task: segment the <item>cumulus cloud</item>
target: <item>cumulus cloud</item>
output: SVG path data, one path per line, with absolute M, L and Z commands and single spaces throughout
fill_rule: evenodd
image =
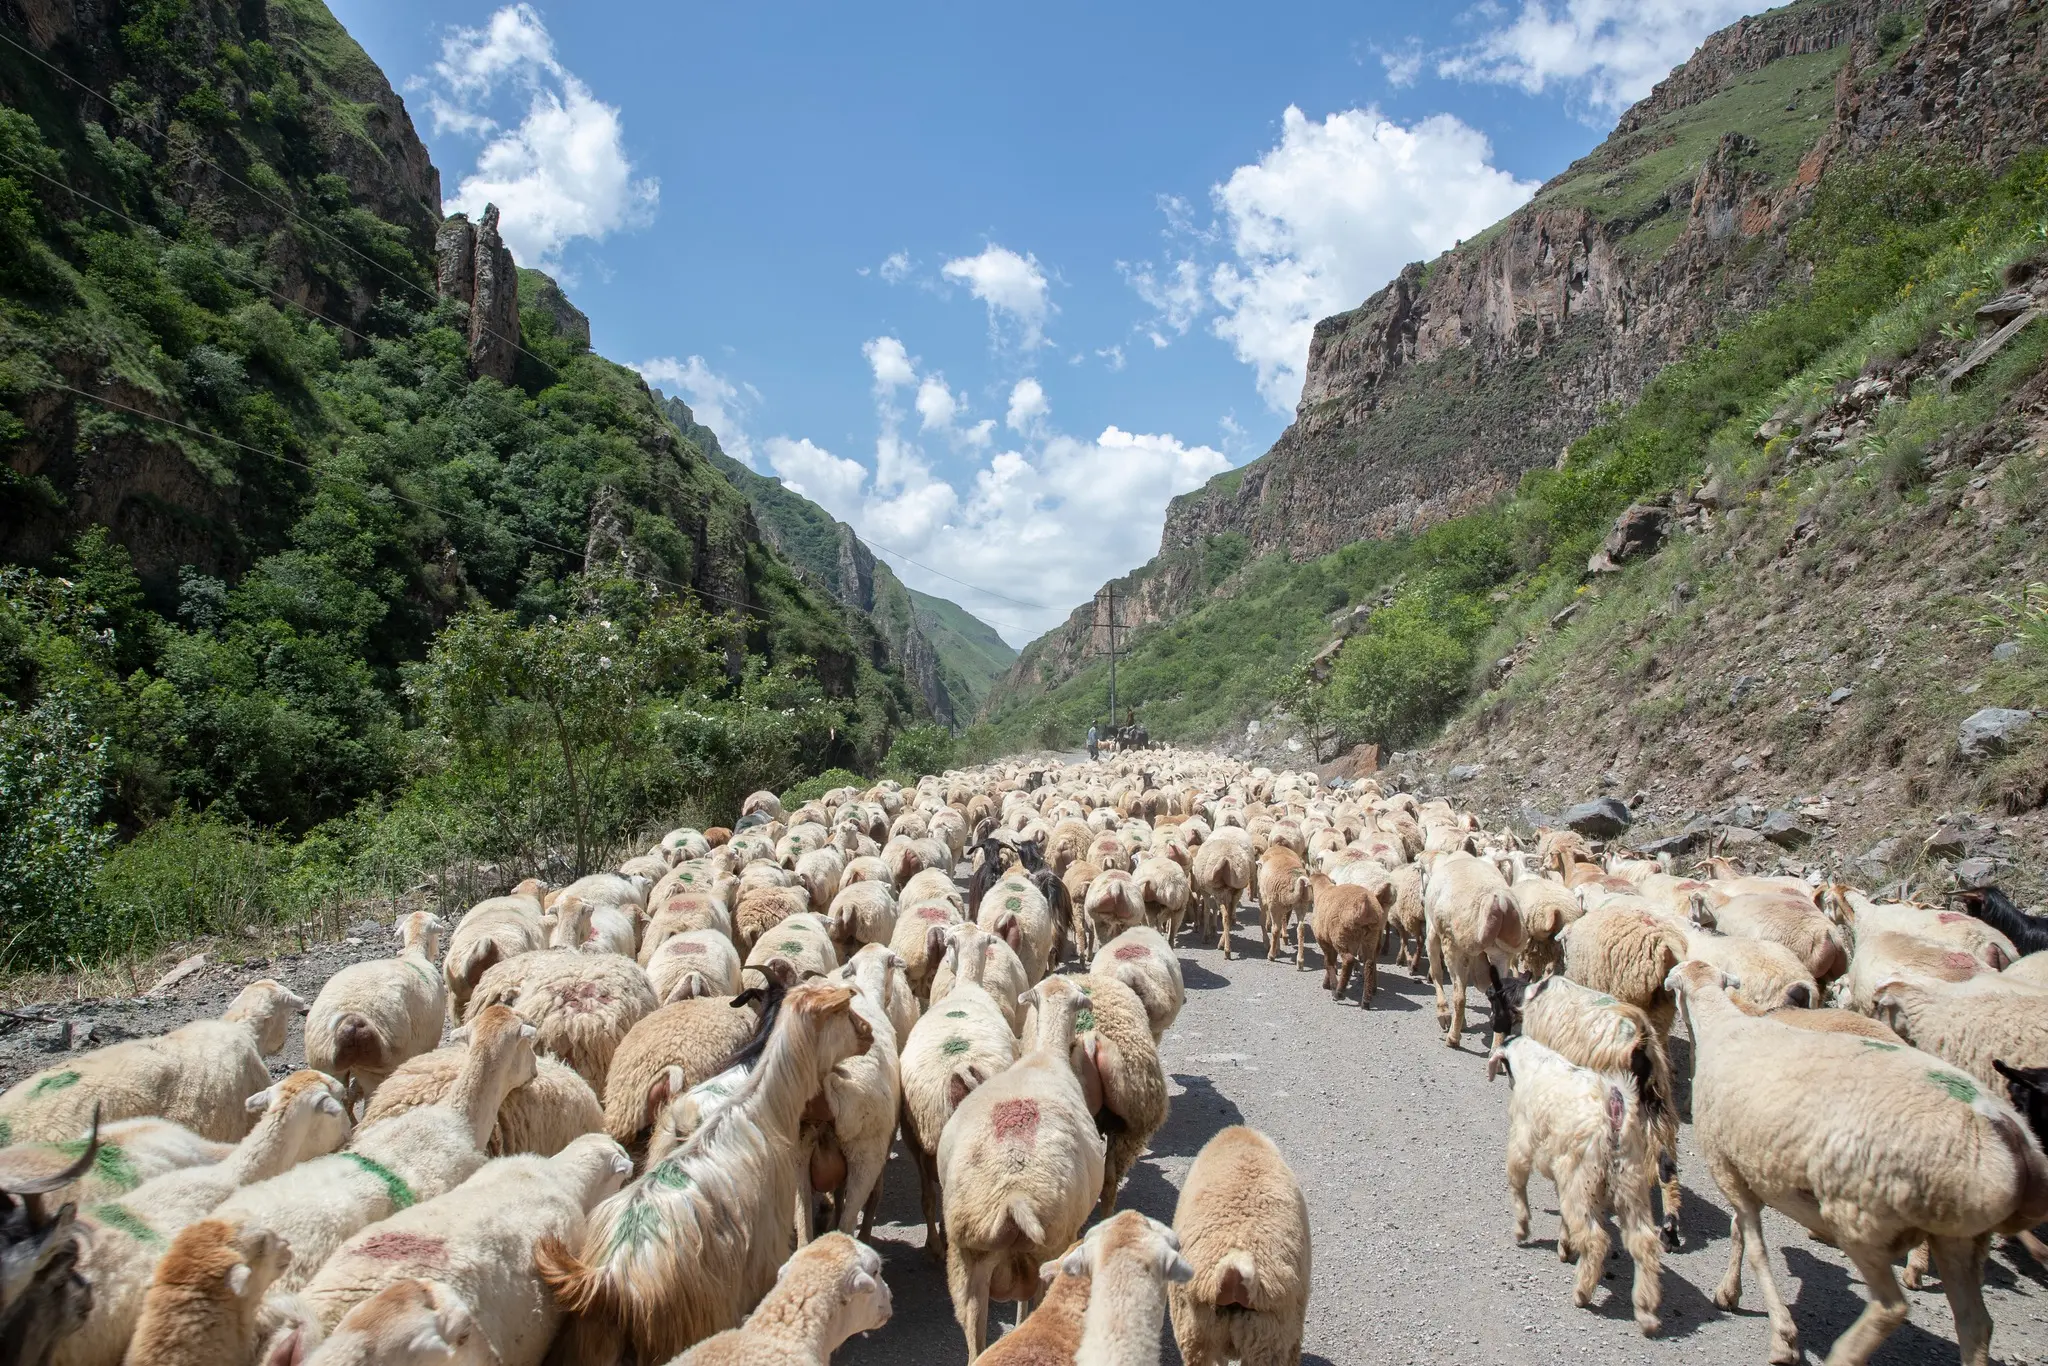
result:
M 895 337 L 881 336 L 870 340 L 863 345 L 863 352 L 870 364 L 878 390 L 885 392 L 914 383 L 916 378 L 914 367 L 901 341 Z
M 1492 223 L 1528 199 L 1538 186 L 1492 166 L 1489 139 L 1451 115 L 1436 115 L 1406 127 L 1369 108 L 1341 111 L 1316 122 L 1291 105 L 1284 113 L 1281 140 L 1254 164 L 1241 166 L 1213 192 L 1233 258 L 1214 267 L 1208 289 L 1221 311 L 1210 326 L 1256 373 L 1260 393 L 1275 411 L 1289 412 L 1298 399 L 1312 326 L 1319 318 L 1355 306 L 1410 261 L 1426 259 Z
M 1484 12 L 1504 21 L 1483 32 L 1474 42 L 1440 59 L 1438 69 L 1443 76 L 1513 85 L 1535 95 L 1559 86 L 1583 98 L 1595 113 L 1611 116 L 1648 94 L 1653 85 L 1686 59 L 1707 35 L 1759 7 L 1748 0 L 1525 0 L 1511 18 L 1497 5 Z
M 489 202 L 500 206 L 502 235 L 522 262 L 559 270 L 561 250 L 576 238 L 597 239 L 651 222 L 660 197 L 658 180 L 635 177 L 625 146 L 619 109 L 598 99 L 585 83 L 560 64 L 545 25 L 529 3 L 501 7 L 481 28 L 456 28 L 445 37 L 432 82 L 424 84 L 435 131 L 485 139 L 473 171 L 464 176 L 445 207 L 478 215 Z M 496 114 L 500 104 L 524 98 L 523 112 L 509 128 Z
M 652 385 L 681 395 L 699 421 L 716 434 L 723 451 L 751 467 L 758 468 L 754 449 L 745 427 L 745 413 L 757 394 L 714 372 L 701 356 L 694 354 L 681 361 L 669 356 L 647 360 L 632 367 Z
M 1019 253 L 992 243 L 979 254 L 946 261 L 940 272 L 945 279 L 965 285 L 973 296 L 987 304 L 992 339 L 1001 344 L 1005 322 L 1016 327 L 1018 344 L 1023 350 L 1034 350 L 1044 342 L 1043 329 L 1051 309 L 1048 278 L 1033 255 Z
M 862 349 L 879 377 L 885 364 L 909 372 L 876 389 L 877 439 L 872 465 L 837 455 L 809 440 L 775 437 L 762 444 L 769 463 L 780 478 L 849 523 L 912 585 L 965 604 L 1019 646 L 1057 623 L 1101 583 L 1131 569 L 1156 552 L 1167 501 L 1229 467 L 1222 452 L 1163 433 L 1132 433 L 1111 425 L 1091 440 L 1050 429 L 1050 406 L 1040 381 L 1027 377 L 1012 386 L 1005 421 L 1023 440 L 984 456 L 951 478 L 936 473 L 922 448 L 904 434 L 898 395 L 910 388 L 924 432 L 983 432 L 983 447 L 992 444 L 993 419 L 961 427 L 958 399 L 936 375 L 922 374 L 900 347 L 881 347 L 877 338 Z M 947 401 L 955 410 L 943 423 L 935 418 Z

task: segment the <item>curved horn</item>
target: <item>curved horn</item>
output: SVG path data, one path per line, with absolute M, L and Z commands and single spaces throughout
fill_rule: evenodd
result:
M 95 1101 L 91 1126 L 84 1151 L 73 1161 L 57 1171 L 48 1170 L 49 1163 L 56 1159 L 56 1150 L 48 1147 L 24 1145 L 17 1149 L 0 1152 L 0 1191 L 19 1196 L 41 1195 L 58 1189 L 78 1179 L 91 1169 L 99 1149 L 100 1103 Z

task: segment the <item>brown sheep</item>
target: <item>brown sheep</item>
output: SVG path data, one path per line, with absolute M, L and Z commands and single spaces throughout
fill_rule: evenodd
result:
M 1295 947 L 1298 970 L 1306 966 L 1303 944 L 1308 927 L 1303 904 L 1309 892 L 1310 880 L 1300 854 L 1291 848 L 1276 844 L 1270 846 L 1259 860 L 1257 878 L 1262 927 L 1269 961 L 1275 961 L 1284 942 L 1290 919 L 1297 922 Z
M 1319 872 L 1310 880 L 1313 893 L 1313 932 L 1325 958 L 1323 987 L 1340 1001 L 1355 966 L 1361 968 L 1361 1009 L 1369 1008 L 1376 986 L 1377 954 L 1387 914 L 1395 896 L 1391 881 L 1383 881 L 1375 887 L 1336 883 Z

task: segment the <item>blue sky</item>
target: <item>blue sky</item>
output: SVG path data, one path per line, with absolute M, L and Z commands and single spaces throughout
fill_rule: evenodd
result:
M 498 201 L 520 262 L 553 270 L 592 319 L 594 347 L 690 400 L 730 450 L 849 519 L 913 585 L 965 603 L 1020 645 L 1157 549 L 1166 499 L 1265 451 L 1291 416 L 1312 319 L 1359 303 L 1398 269 L 1490 224 L 1602 137 L 1618 112 L 1745 6 L 1737 0 L 1523 0 L 1522 4 L 1042 5 L 1025 11 L 952 5 L 491 4 L 486 0 L 329 0 L 400 90 L 440 169 L 449 210 Z

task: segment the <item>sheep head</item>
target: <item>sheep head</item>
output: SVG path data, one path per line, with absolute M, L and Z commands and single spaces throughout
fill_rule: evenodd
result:
M 254 1029 L 259 1052 L 266 1056 L 283 1050 L 291 1019 L 295 1016 L 306 1014 L 308 1003 L 274 979 L 264 978 L 252 983 L 240 992 L 222 1015 L 224 1020 L 249 1024 Z
M 1170 1227 L 1135 1210 L 1126 1210 L 1096 1225 L 1059 1263 L 1059 1270 L 1070 1276 L 1099 1276 L 1112 1267 L 1134 1271 L 1181 1285 L 1193 1279 L 1193 1267 L 1181 1256 L 1179 1239 Z

